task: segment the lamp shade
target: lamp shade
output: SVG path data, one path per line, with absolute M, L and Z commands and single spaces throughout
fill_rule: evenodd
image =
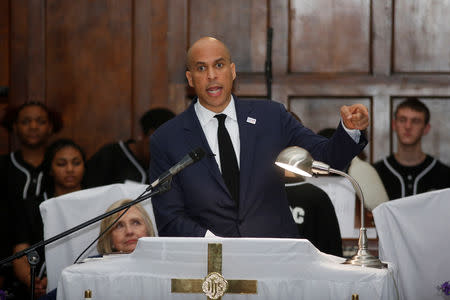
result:
M 275 164 L 282 168 L 297 174 L 308 177 L 311 177 L 313 173 L 312 170 L 313 159 L 309 153 L 309 152 L 297 146 L 290 146 L 292 147 L 285 148 L 278 156 L 276 160 Z

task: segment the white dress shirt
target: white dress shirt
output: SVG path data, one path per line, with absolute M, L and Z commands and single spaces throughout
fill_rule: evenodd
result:
M 227 115 L 225 122 L 225 126 L 230 136 L 237 159 L 238 167 L 240 166 L 240 143 L 239 130 L 236 113 L 235 104 L 233 96 L 231 96 L 231 100 L 227 107 L 220 113 L 216 113 L 209 110 L 203 106 L 197 101 L 194 106 L 195 111 L 212 152 L 215 156 L 215 158 L 220 170 L 221 170 L 220 155 L 219 149 L 217 132 L 218 128 L 218 120 L 214 116 L 218 114 L 223 114 Z
M 218 114 L 209 110 L 200 104 L 200 101 L 197 101 L 194 106 L 195 111 L 212 152 L 215 156 L 215 158 L 220 170 L 221 170 L 220 157 L 217 134 L 218 126 L 218 121 L 214 116 Z M 225 121 L 225 126 L 230 136 L 237 159 L 238 167 L 240 167 L 240 144 L 239 129 L 238 125 L 234 99 L 231 94 L 231 100 L 228 106 L 220 113 L 228 115 Z M 352 139 L 357 143 L 359 143 L 361 132 L 356 129 L 347 129 L 341 119 L 342 126 Z

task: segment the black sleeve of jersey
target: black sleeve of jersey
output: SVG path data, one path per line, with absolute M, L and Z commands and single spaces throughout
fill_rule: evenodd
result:
M 110 151 L 111 145 L 104 146 L 98 151 L 88 160 L 86 165 L 86 169 L 83 182 L 85 187 L 88 188 L 96 187 L 106 185 L 110 183 L 109 175 L 112 171 L 113 162 L 111 158 Z
M 12 241 L 14 245 L 25 243 L 32 245 L 42 240 L 43 238 L 43 224 L 39 209 L 39 205 L 42 199 L 29 199 L 21 201 L 16 201 L 12 206 L 11 220 L 14 220 L 13 228 L 12 235 L 13 233 Z

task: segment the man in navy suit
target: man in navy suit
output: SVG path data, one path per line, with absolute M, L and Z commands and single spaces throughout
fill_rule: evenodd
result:
M 194 43 L 188 51 L 186 76 L 190 86 L 195 89 L 197 96 L 187 110 L 163 125 L 152 135 L 150 143 L 151 154 L 150 175 L 150 182 L 179 161 L 188 153 L 201 146 L 207 154 L 205 158 L 185 169 L 174 177 L 169 191 L 152 198 L 159 236 L 187 236 L 200 237 L 212 235 L 227 237 L 298 237 L 298 232 L 288 205 L 283 179 L 283 171 L 273 163 L 281 151 L 288 146 L 297 145 L 308 150 L 315 159 L 329 163 L 333 168 L 344 169 L 363 148 L 368 143 L 359 130 L 365 129 L 369 124 L 367 108 L 360 104 L 341 107 L 341 121 L 333 137 L 329 140 L 316 134 L 304 127 L 288 113 L 282 104 L 270 101 L 252 100 L 241 100 L 231 94 L 232 86 L 236 73 L 227 47 L 217 39 L 206 37 Z M 223 179 L 217 132 L 219 124 L 215 114 L 226 114 L 225 125 L 231 139 L 239 168 L 239 186 L 238 197 L 233 197 Z

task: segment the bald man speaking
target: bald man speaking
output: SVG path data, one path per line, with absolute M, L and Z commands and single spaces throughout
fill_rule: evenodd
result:
M 282 170 L 274 164 L 277 156 L 285 147 L 297 145 L 309 151 L 314 159 L 330 164 L 333 168 L 342 169 L 366 146 L 367 140 L 361 132 L 370 123 L 366 106 L 359 104 L 341 107 L 341 120 L 334 135 L 329 139 L 317 135 L 294 119 L 282 104 L 272 101 L 242 100 L 231 93 L 236 73 L 236 67 L 226 46 L 220 41 L 211 37 L 204 37 L 195 42 L 187 52 L 187 68 L 186 75 L 189 85 L 194 88 L 197 96 L 185 111 L 159 128 L 151 137 L 150 182 L 183 158 L 186 154 L 199 147 L 203 148 L 207 154 L 202 160 L 185 169 L 174 177 L 169 191 L 152 198 L 159 236 L 201 237 L 211 235 L 226 237 L 280 237 L 293 238 L 298 237 L 298 231 L 289 208 L 284 187 Z

